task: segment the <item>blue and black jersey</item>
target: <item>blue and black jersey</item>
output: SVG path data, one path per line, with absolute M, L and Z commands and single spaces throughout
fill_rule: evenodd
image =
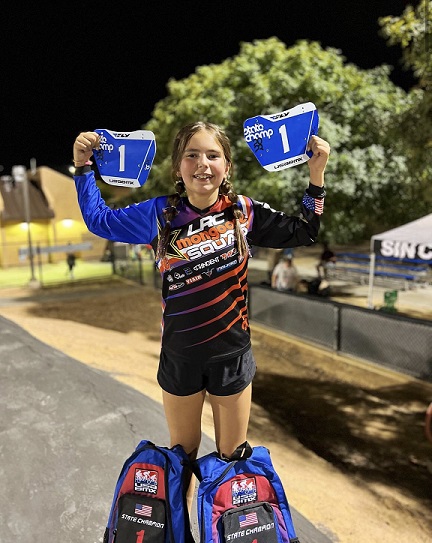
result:
M 240 259 L 235 242 L 232 204 L 226 196 L 220 196 L 216 203 L 206 210 L 197 210 L 183 197 L 177 207 L 178 213 L 171 223 L 171 230 L 166 259 L 157 263 L 162 277 L 162 348 L 172 355 L 185 358 L 198 357 L 203 360 L 215 360 L 239 356 L 250 348 L 250 332 L 247 308 L 247 277 L 248 257 Z M 156 253 L 159 234 L 165 223 L 163 209 L 169 205 L 167 196 L 156 197 L 121 209 L 112 209 L 106 205 L 96 184 L 93 170 L 75 177 L 79 203 L 85 223 L 91 232 L 109 240 L 134 244 L 150 244 Z M 241 226 L 249 244 L 261 247 L 281 248 L 311 245 L 317 238 L 323 206 L 324 190 L 310 184 L 300 204 L 299 216 L 290 216 L 272 209 L 268 205 L 240 195 L 238 204 L 244 216 Z

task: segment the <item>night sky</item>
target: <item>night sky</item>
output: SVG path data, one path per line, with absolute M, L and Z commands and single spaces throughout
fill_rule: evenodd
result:
M 70 163 L 75 136 L 81 131 L 102 127 L 122 131 L 137 130 L 149 119 L 156 102 L 167 96 L 166 85 L 170 78 L 181 79 L 193 73 L 197 66 L 219 63 L 238 54 L 240 43 L 276 36 L 289 47 L 300 39 L 319 41 L 323 47 L 339 48 L 347 61 L 365 70 L 385 63 L 393 66 L 392 81 L 407 90 L 415 83 L 411 73 L 402 69 L 400 46 L 390 47 L 379 34 L 378 17 L 388 15 L 401 15 L 408 2 L 404 0 L 293 2 L 289 0 L 210 2 L 190 0 L 171 2 L 145 0 L 138 9 L 135 2 L 77 1 L 68 3 L 58 2 L 54 8 L 34 2 L 2 2 L 0 53 L 2 76 L 0 164 L 3 168 L 2 174 L 9 174 L 14 163 L 30 167 L 30 159 L 35 158 L 38 166 L 58 167 Z

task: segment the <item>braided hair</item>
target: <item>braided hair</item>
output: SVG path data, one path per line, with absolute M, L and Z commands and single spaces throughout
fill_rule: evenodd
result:
M 167 248 L 171 229 L 171 222 L 178 213 L 177 207 L 181 200 L 181 195 L 186 191 L 183 179 L 178 174 L 184 151 L 192 136 L 199 131 L 204 130 L 212 134 L 221 146 L 223 150 L 226 162 L 229 166 L 229 172 L 227 176 L 220 185 L 219 190 L 219 195 L 226 195 L 232 204 L 233 212 L 234 234 L 238 251 L 240 258 L 244 258 L 249 253 L 249 249 L 245 235 L 241 228 L 241 220 L 245 218 L 243 213 L 237 204 L 239 199 L 232 184 L 229 180 L 230 174 L 233 168 L 232 161 L 232 153 L 229 139 L 221 128 L 217 125 L 211 123 L 198 121 L 198 122 L 189 124 L 181 128 L 174 140 L 172 155 L 172 177 L 175 187 L 176 192 L 168 196 L 168 205 L 163 211 L 165 224 L 161 230 L 159 237 L 156 255 L 156 260 L 166 259 Z

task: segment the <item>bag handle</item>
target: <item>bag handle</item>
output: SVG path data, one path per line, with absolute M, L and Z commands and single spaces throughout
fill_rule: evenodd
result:
M 246 441 L 238 446 L 231 456 L 227 457 L 223 455 L 220 455 L 220 458 L 225 461 L 228 462 L 240 460 L 244 460 L 248 458 L 253 454 L 253 450 L 250 444 Z

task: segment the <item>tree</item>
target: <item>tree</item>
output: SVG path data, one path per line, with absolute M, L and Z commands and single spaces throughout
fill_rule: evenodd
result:
M 389 80 L 390 67 L 382 66 L 369 70 L 362 70 L 346 62 L 340 51 L 332 48 L 324 49 L 316 42 L 300 41 L 288 49 L 277 37 L 241 44 L 239 54 L 216 65 L 198 67 L 189 77 L 179 81 L 173 79 L 168 82 L 168 96 L 156 104 L 152 118 L 144 127 L 157 133 L 158 150 L 150 180 L 144 187 L 142 197 L 173 190 L 169 172 L 172 140 L 179 127 L 196 119 L 208 120 L 224 127 L 232 142 L 235 167 L 235 185 L 237 192 L 250 195 L 288 213 L 296 213 L 298 200 L 305 186 L 308 171 L 306 164 L 274 173 L 263 170 L 250 151 L 243 137 L 243 123 L 248 117 L 285 110 L 299 103 L 310 101 L 316 104 L 320 115 L 320 135 L 331 143 L 332 153 L 328 168 L 328 211 L 323 218 L 323 233 L 330 242 L 348 242 L 366 239 L 372 233 L 399 223 L 406 210 L 402 204 L 409 195 L 410 177 L 402 145 L 394 136 L 398 118 L 409 110 L 415 100 Z
M 421 0 L 416 7 L 408 5 L 400 17 L 389 16 L 379 19 L 382 34 L 388 41 L 389 45 L 400 45 L 402 49 L 403 62 L 407 69 L 412 69 L 414 74 L 418 79 L 418 87 L 410 91 L 412 105 L 401 118 L 399 136 L 404 145 L 409 169 L 412 173 L 412 200 L 423 202 L 423 208 L 425 212 L 430 209 L 432 202 L 432 189 L 431 185 L 432 171 L 432 74 L 431 50 L 432 44 L 431 36 L 432 32 L 432 0 Z
M 403 61 L 407 69 L 413 69 L 414 75 L 418 78 L 420 86 L 425 89 L 431 89 L 432 81 L 431 44 L 432 24 L 432 0 L 420 0 L 417 6 L 408 5 L 401 16 L 388 16 L 380 18 L 378 21 L 381 27 L 383 36 L 388 39 L 389 45 L 395 45 L 399 44 L 403 50 Z

